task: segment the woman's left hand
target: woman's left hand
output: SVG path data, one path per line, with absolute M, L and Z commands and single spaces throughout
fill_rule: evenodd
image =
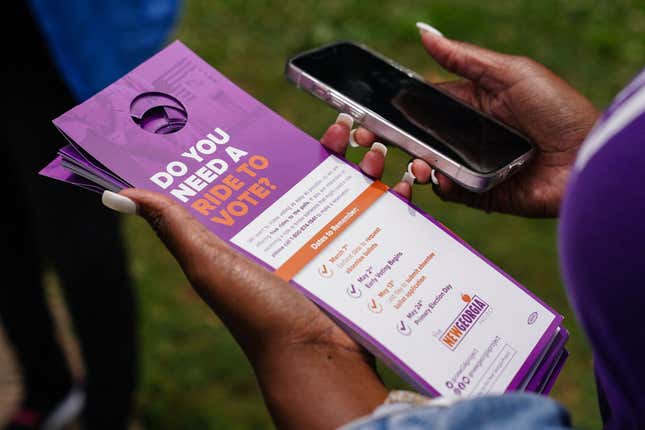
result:
M 314 304 L 292 286 L 257 264 L 240 255 L 203 226 L 180 205 L 164 195 L 140 189 L 127 189 L 120 194 L 136 202 L 138 213 L 147 220 L 178 261 L 194 289 L 222 320 L 242 347 L 254 368 L 268 407 L 279 428 L 334 428 L 346 422 L 369 413 L 385 399 L 387 392 L 375 371 L 373 357 L 354 341 Z M 345 125 L 336 125 L 322 138 L 325 145 L 346 145 L 350 130 Z

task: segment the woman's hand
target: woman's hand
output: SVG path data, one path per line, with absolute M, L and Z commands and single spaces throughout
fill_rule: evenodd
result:
M 537 145 L 538 151 L 534 159 L 515 175 L 486 193 L 479 194 L 467 191 L 451 181 L 448 177 L 437 172 L 434 190 L 444 200 L 460 202 L 489 211 L 495 211 L 533 217 L 557 216 L 569 172 L 581 144 L 598 117 L 598 111 L 588 100 L 560 78 L 543 66 L 527 58 L 501 54 L 468 44 L 451 40 L 426 30 L 422 35 L 422 42 L 426 50 L 441 66 L 465 79 L 439 84 L 442 89 L 468 104 L 519 130 Z M 431 167 L 422 160 L 414 160 L 410 169 L 419 184 L 431 181 Z M 357 144 L 368 145 L 376 138 L 366 130 L 358 129 L 355 133 Z M 382 170 L 382 166 L 371 167 Z
M 265 269 L 237 253 L 208 230 L 177 203 L 161 194 L 139 189 L 127 189 L 116 195 L 106 192 L 107 199 L 129 198 L 136 203 L 137 212 L 147 220 L 180 264 L 189 281 L 196 291 L 221 319 L 244 350 L 254 368 L 269 410 L 279 428 L 316 429 L 335 428 L 351 420 L 368 414 L 385 399 L 387 392 L 375 371 L 373 357 L 354 341 L 314 304 L 293 287 Z M 349 129 L 340 124 L 341 134 L 327 133 L 323 140 L 329 143 L 346 145 Z

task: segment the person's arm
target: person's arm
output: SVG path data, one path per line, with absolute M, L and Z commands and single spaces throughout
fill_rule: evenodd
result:
M 178 261 L 190 282 L 197 292 L 221 319 L 241 346 L 253 366 L 269 410 L 278 427 L 286 429 L 331 429 L 369 413 L 385 399 L 387 391 L 375 371 L 373 358 L 332 321 L 314 304 L 293 287 L 263 268 L 237 253 L 208 230 L 177 203 L 160 194 L 138 189 L 128 189 L 117 195 L 107 192 L 105 199 L 112 200 L 126 197 L 136 203 L 137 212 L 147 220 Z M 329 142 L 348 139 L 350 129 L 343 125 L 336 125 L 324 138 Z
M 332 429 L 351 421 L 370 414 L 386 399 L 388 391 L 378 377 L 373 366 L 373 358 L 351 349 L 340 348 L 336 345 L 316 342 L 295 344 L 253 360 L 254 368 L 268 408 L 278 428 L 283 429 Z

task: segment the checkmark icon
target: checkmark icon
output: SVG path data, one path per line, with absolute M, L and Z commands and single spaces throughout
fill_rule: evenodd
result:
M 326 265 L 328 264 L 324 264 L 318 268 L 319 275 L 325 278 L 330 278 L 332 275 L 333 277 L 333 271 L 330 266 Z
M 412 330 L 411 329 L 405 322 L 401 320 L 397 325 L 397 331 L 403 335 L 407 336 L 411 334 Z
M 358 288 L 353 284 L 351 284 L 346 290 L 348 295 L 353 298 L 360 298 L 362 294 L 361 290 Z
M 375 299 L 371 299 L 368 303 L 368 307 L 371 312 L 376 313 L 381 313 L 383 309 L 381 304 L 377 303 Z

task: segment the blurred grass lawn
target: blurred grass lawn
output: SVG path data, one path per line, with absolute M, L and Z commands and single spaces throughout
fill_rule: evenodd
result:
M 449 36 L 505 52 L 530 56 L 547 65 L 591 98 L 598 107 L 603 107 L 645 63 L 645 3 L 641 0 L 570 1 L 536 0 L 482 2 L 478 0 L 446 1 L 320 1 L 302 0 L 293 2 L 188 0 L 176 36 L 243 88 L 313 136 L 319 136 L 335 118 L 333 110 L 286 83 L 282 75 L 285 59 L 299 51 L 338 39 L 356 39 L 433 79 L 450 79 L 423 52 L 414 23 L 419 20 L 429 22 Z M 175 263 L 146 225 L 136 219 L 127 219 L 126 230 L 141 302 L 142 374 L 137 412 L 146 429 L 252 429 L 272 427 L 247 361 L 226 330 L 193 293 Z M 572 354 L 552 394 L 568 407 L 578 428 L 599 428 L 590 351 L 564 295 L 558 269 L 555 220 L 529 220 L 480 212 L 439 201 L 428 188 L 416 186 L 415 202 L 564 314 L 572 335 L 568 348 Z M 384 182 L 391 184 L 401 177 L 408 156 L 391 150 Z M 403 384 L 387 369 L 384 376 L 393 387 Z

